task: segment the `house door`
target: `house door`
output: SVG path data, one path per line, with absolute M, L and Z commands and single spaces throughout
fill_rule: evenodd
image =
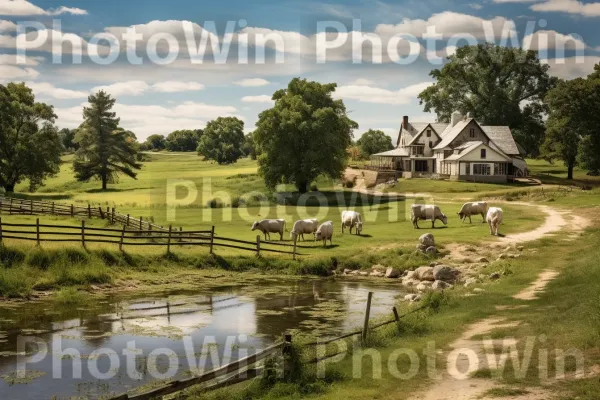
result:
M 428 161 L 426 160 L 415 160 L 415 171 L 418 172 L 428 172 Z

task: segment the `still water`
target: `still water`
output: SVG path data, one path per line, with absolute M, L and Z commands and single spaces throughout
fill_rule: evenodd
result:
M 162 379 L 188 378 L 192 368 L 209 369 L 219 363 L 226 363 L 255 352 L 281 339 L 284 333 L 296 331 L 309 332 L 320 337 L 331 337 L 357 328 L 361 324 L 368 291 L 375 292 L 371 313 L 373 317 L 390 314 L 397 297 L 401 295 L 399 285 L 329 279 L 323 280 L 304 279 L 274 284 L 267 281 L 225 288 L 202 289 L 202 293 L 180 292 L 141 297 L 130 294 L 113 294 L 80 304 L 64 305 L 51 301 L 0 304 L 0 400 L 96 399 L 131 390 L 146 390 Z M 25 363 L 26 376 L 16 376 L 20 361 Z M 18 346 L 18 337 L 35 337 L 22 345 Z

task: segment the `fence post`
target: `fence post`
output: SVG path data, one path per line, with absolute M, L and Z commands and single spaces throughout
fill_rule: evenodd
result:
M 178 242 L 183 242 L 182 235 L 183 237 L 183 229 L 181 225 L 179 228 L 179 237 Z
M 168 237 L 167 248 L 167 254 L 170 254 L 171 236 L 172 234 L 172 225 L 169 225 Z
M 54 215 L 55 213 L 55 204 L 53 201 L 52 204 L 51 215 Z
M 297 241 L 298 235 L 298 234 L 294 234 L 293 251 L 293 260 L 296 260 Z
M 128 227 L 129 227 L 130 219 L 130 214 L 127 214 L 126 225 Z
M 115 222 L 115 209 L 114 207 L 112 208 L 111 223 L 114 224 Z
M 122 228 L 121 235 L 119 245 L 119 251 L 123 252 L 122 251 L 124 238 L 126 226 L 125 228 L 124 224 Z
M 82 220 L 81 227 L 81 237 L 82 245 L 85 249 L 86 246 L 85 239 L 85 220 Z
M 2 243 L 2 219 L 0 216 L 0 243 Z
M 70 209 L 71 215 L 71 217 L 74 217 L 74 206 L 72 203 L 70 207 L 71 211 Z
M 104 219 L 104 214 L 101 206 L 98 207 L 100 218 L 103 219 Z
M 30 215 L 33 215 L 33 199 L 30 199 Z
M 373 292 L 368 292 L 367 304 L 366 306 L 364 322 L 363 329 L 362 337 L 363 343 L 365 343 L 367 338 L 367 334 L 369 321 L 371 304 L 372 300 Z
M 400 318 L 397 310 L 395 306 L 392 309 L 394 316 L 395 321 L 399 331 L 400 331 Z
M 13 202 L 13 198 L 11 196 L 10 200 L 9 211 L 9 215 L 12 215 Z
M 36 218 L 36 238 L 37 246 L 40 246 L 40 227 L 39 218 Z
M 214 254 L 213 252 L 214 238 L 215 226 L 213 225 L 211 229 L 211 233 L 210 250 L 210 254 Z
M 257 235 L 256 242 L 256 246 L 257 256 L 260 257 L 260 246 L 261 240 L 260 235 Z
M 141 216 L 139 219 L 139 230 L 142 231 L 143 229 L 143 221 Z
M 91 210 L 91 206 L 92 205 L 88 204 L 88 218 L 90 218 L 91 220 L 92 215 Z

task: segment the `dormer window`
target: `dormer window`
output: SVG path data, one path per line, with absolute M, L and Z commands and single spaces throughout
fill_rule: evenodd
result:
M 474 138 L 476 137 L 475 130 L 474 128 L 470 128 L 469 132 L 470 138 Z
M 431 131 L 429 128 L 426 133 L 426 135 L 428 138 L 431 137 Z
M 486 155 L 487 155 L 486 149 L 481 149 L 480 153 L 481 157 L 481 159 L 486 159 Z

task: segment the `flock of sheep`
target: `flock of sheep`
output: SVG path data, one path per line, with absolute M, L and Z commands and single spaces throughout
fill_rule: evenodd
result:
M 472 215 L 481 215 L 483 219 L 482 223 L 488 222 L 491 234 L 497 236 L 499 227 L 503 219 L 503 209 L 496 207 L 488 207 L 487 202 L 470 202 L 464 204 L 458 214 L 463 224 L 468 217 L 471 224 Z M 315 240 L 322 240 L 325 247 L 328 239 L 332 246 L 333 230 L 333 221 L 329 221 L 319 224 L 317 219 L 304 219 L 296 221 L 290 234 L 291 240 L 304 239 L 304 234 L 312 234 Z M 435 228 L 435 221 L 440 220 L 444 225 L 448 225 L 448 218 L 441 210 L 439 206 L 415 204 L 411 206 L 411 221 L 415 229 L 419 229 L 418 220 L 427 220 L 432 222 L 432 228 Z M 270 240 L 270 233 L 278 233 L 283 241 L 285 226 L 285 219 L 265 219 L 252 224 L 252 231 L 259 230 L 264 234 L 265 240 Z M 341 218 L 342 234 L 345 228 L 349 228 L 350 234 L 355 228 L 355 235 L 361 235 L 363 224 L 361 214 L 355 211 L 342 211 Z

